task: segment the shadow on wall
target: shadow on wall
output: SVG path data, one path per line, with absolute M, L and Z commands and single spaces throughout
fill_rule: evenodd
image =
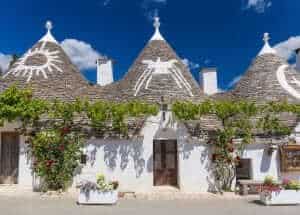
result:
M 183 161 L 189 159 L 190 156 L 193 150 L 194 150 L 195 144 L 191 142 L 192 143 L 188 142 L 188 138 L 190 138 L 187 136 L 188 132 L 186 128 L 183 124 L 180 124 L 178 125 L 177 134 L 178 153 L 181 154 L 182 154 Z
M 268 153 L 268 149 L 266 149 L 268 148 L 264 149 L 261 162 L 260 171 L 264 173 L 268 172 L 270 169 L 271 164 L 272 160 L 272 155 L 269 155 Z
M 112 143 L 101 144 L 99 145 L 102 149 L 103 147 L 104 155 L 104 160 L 107 166 L 112 170 L 113 170 L 119 166 L 122 171 L 123 171 L 127 168 L 130 161 L 132 160 L 134 164 L 134 168 L 136 173 L 136 177 L 140 177 L 144 171 L 146 167 L 146 161 L 144 157 L 143 156 L 144 148 L 142 143 L 137 141 L 138 142 Z M 149 158 L 147 162 L 147 168 L 148 172 L 150 170 L 149 166 L 151 166 L 150 161 L 152 162 L 150 158 Z
M 208 185 L 207 191 L 210 192 L 215 192 L 219 189 L 217 189 L 217 185 L 214 178 L 213 165 L 211 158 L 212 151 L 210 146 L 204 143 L 199 142 L 199 140 L 194 140 L 187 136 L 188 132 L 186 128 L 182 125 L 180 125 L 178 131 L 178 151 L 181 156 L 182 154 L 182 159 L 185 160 L 191 159 L 190 158 L 193 152 L 198 151 L 198 147 L 202 146 L 203 147 L 200 155 L 198 167 L 196 162 L 194 166 L 195 167 L 199 168 L 198 171 L 202 172 L 204 168 L 205 169 L 208 175 L 205 177 Z

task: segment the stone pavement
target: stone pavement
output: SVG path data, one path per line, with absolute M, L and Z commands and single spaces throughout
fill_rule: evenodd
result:
M 3 215 L 80 215 L 102 215 L 118 214 L 127 215 L 158 215 L 162 214 L 179 215 L 202 215 L 254 215 L 258 214 L 287 215 L 300 215 L 300 206 L 284 206 L 267 207 L 259 204 L 254 200 L 258 197 L 239 198 L 235 199 L 221 198 L 210 198 L 199 200 L 175 200 L 171 201 L 163 200 L 155 200 L 151 201 L 147 200 L 121 200 L 116 206 L 78 206 L 75 199 L 71 197 L 57 198 L 43 198 L 37 195 L 24 197 L 2 196 L 0 194 L 0 214 Z

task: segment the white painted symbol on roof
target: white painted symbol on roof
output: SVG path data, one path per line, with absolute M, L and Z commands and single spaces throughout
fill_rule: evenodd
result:
M 298 99 L 300 99 L 300 92 L 293 88 L 288 82 L 285 74 L 289 66 L 287 65 L 283 65 L 279 67 L 277 71 L 277 79 L 279 83 L 283 88 L 284 89 L 291 95 Z M 292 77 L 293 80 L 290 82 L 295 84 L 299 86 L 300 86 L 300 81 L 299 81 L 294 77 Z
M 149 89 L 149 86 L 153 78 L 153 75 L 158 75 L 167 74 L 171 75 L 171 76 L 176 83 L 179 88 L 181 89 L 185 89 L 191 97 L 192 95 L 193 97 L 192 88 L 191 86 L 182 74 L 179 68 L 176 66 L 177 60 L 173 59 L 165 62 L 161 61 L 161 58 L 159 58 L 155 61 L 151 60 L 143 60 L 142 63 L 146 65 L 147 65 L 147 67 L 137 81 L 134 88 L 135 92 L 134 96 L 137 96 L 140 90 L 145 83 L 145 89 Z
M 38 76 L 42 74 L 43 78 L 47 79 L 48 77 L 47 73 L 51 75 L 54 71 L 62 73 L 64 71 L 63 70 L 59 64 L 63 63 L 60 59 L 58 50 L 54 51 L 51 51 L 45 48 L 46 44 L 46 42 L 42 42 L 42 43 L 39 48 L 34 48 L 30 50 L 22 57 L 17 61 L 12 69 L 11 69 L 3 76 L 4 78 L 10 74 L 14 75 L 16 77 L 20 76 L 24 77 L 28 77 L 27 78 L 26 82 L 28 82 L 32 79 L 33 75 Z M 37 59 L 39 59 L 39 63 L 34 63 Z

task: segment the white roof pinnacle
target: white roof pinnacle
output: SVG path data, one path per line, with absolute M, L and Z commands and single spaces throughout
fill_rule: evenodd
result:
M 41 38 L 40 42 L 51 42 L 55 43 L 59 44 L 58 43 L 53 36 L 51 32 L 51 31 L 53 27 L 52 23 L 51 21 L 47 21 L 45 26 L 47 30 L 47 32 L 43 38 L 42 36 L 42 40 Z
M 264 33 L 264 36 L 263 41 L 265 42 L 264 46 L 261 50 L 258 55 L 259 56 L 266 54 L 276 54 L 276 50 L 271 47 L 269 43 L 270 38 L 269 33 Z
M 152 38 L 151 37 L 151 41 L 156 40 L 164 40 L 164 39 L 161 34 L 160 32 L 160 28 L 161 22 L 160 24 L 160 19 L 157 15 L 155 18 L 154 16 L 154 22 L 155 32 Z

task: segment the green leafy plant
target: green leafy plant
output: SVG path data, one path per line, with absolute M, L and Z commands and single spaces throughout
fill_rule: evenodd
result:
M 81 153 L 80 150 L 85 137 L 89 138 L 84 128 L 95 128 L 99 133 L 114 132 L 126 136 L 128 131 L 127 119 L 136 120 L 139 118 L 157 114 L 158 112 L 158 106 L 137 101 L 125 103 L 119 103 L 99 101 L 94 103 L 78 99 L 73 102 L 64 102 L 59 100 L 49 101 L 34 98 L 30 89 L 22 89 L 12 86 L 0 94 L 0 125 L 3 126 L 5 122 L 11 122 L 16 121 L 21 123 L 19 130 L 27 139 L 34 162 L 34 171 L 41 177 L 44 182 L 44 190 L 52 189 L 50 190 L 66 189 L 69 182 L 71 182 L 75 168 L 78 166 Z M 112 186 L 117 187 L 116 182 Z
M 275 184 L 275 180 L 273 176 L 266 176 L 264 179 L 264 183 L 262 184 L 267 185 L 274 185 Z
M 282 185 L 285 190 L 298 190 L 296 191 L 300 190 L 300 181 L 294 180 L 284 179 Z
M 66 189 L 68 184 L 72 181 L 75 168 L 78 166 L 81 154 L 80 151 L 82 144 L 81 138 L 77 134 L 73 132 L 67 127 L 64 127 L 60 129 L 53 129 L 39 132 L 32 140 L 31 144 L 32 154 L 34 158 L 34 169 L 37 174 L 42 178 L 43 182 L 43 190 L 53 190 Z
M 214 115 L 221 123 L 221 127 L 215 130 L 214 136 L 211 136 L 208 142 L 212 144 L 213 151 L 212 158 L 214 165 L 214 173 L 218 188 L 220 192 L 231 190 L 232 184 L 235 178 L 235 166 L 239 163 L 243 151 L 246 145 L 251 143 L 254 136 L 259 133 L 269 137 L 290 135 L 291 131 L 288 127 L 281 122 L 279 118 L 280 114 L 285 113 L 294 113 L 300 116 L 300 105 L 293 105 L 282 102 L 274 102 L 263 105 L 258 105 L 253 102 L 241 101 L 232 101 L 228 100 L 222 101 L 208 101 L 198 104 L 190 102 L 175 102 L 172 107 L 173 113 L 178 120 L 184 121 L 199 120 L 206 115 Z M 235 138 L 241 140 L 239 144 L 233 144 Z
M 103 174 L 98 174 L 97 177 L 97 181 L 98 189 L 101 191 L 105 191 L 103 192 L 115 190 L 118 188 L 119 184 L 117 181 L 106 182 L 105 177 Z

